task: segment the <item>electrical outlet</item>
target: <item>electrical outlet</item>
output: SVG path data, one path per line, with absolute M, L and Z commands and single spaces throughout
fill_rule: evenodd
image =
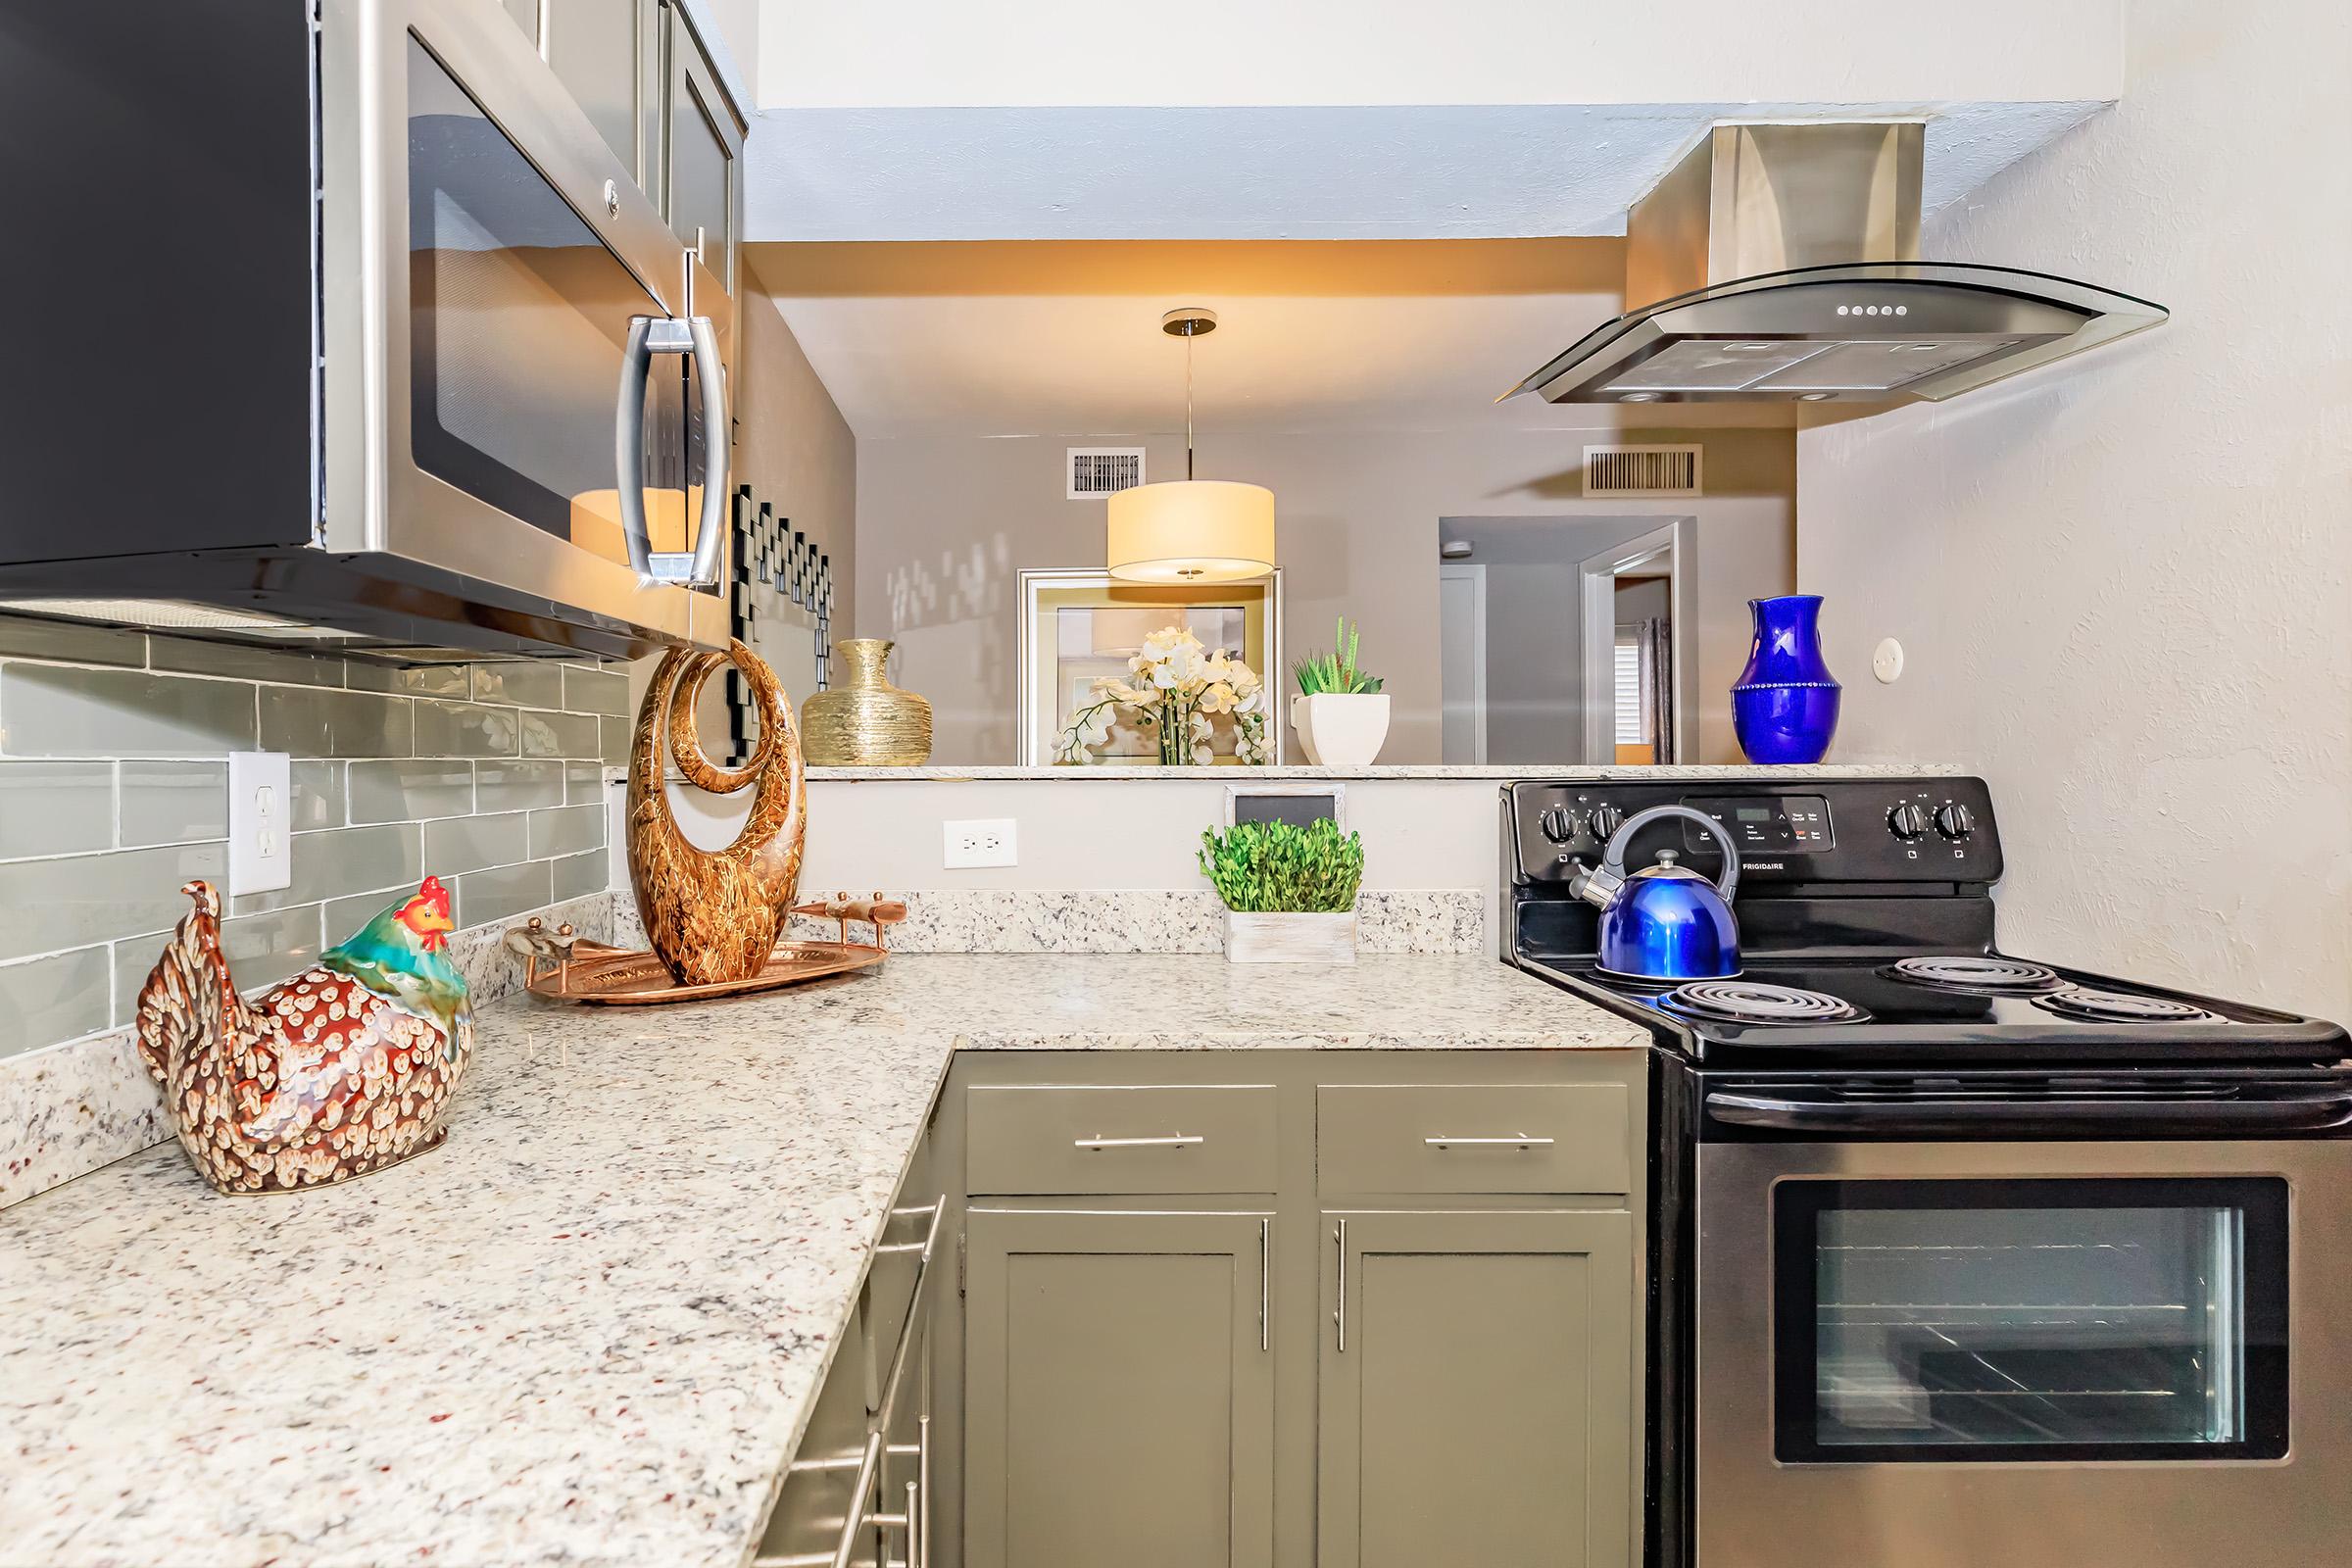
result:
M 944 848 L 943 866 L 950 869 L 1011 866 L 1017 864 L 1017 820 L 1010 818 L 952 820 L 944 823 Z
M 229 753 L 228 757 L 229 837 L 227 891 L 230 896 L 284 890 L 291 885 L 291 840 L 290 760 L 287 753 Z

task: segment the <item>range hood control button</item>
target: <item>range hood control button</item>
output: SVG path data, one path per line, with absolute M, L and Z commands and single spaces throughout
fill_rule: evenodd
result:
M 1889 828 L 1895 837 L 1905 842 L 1916 842 L 1928 833 L 1930 825 L 1928 814 L 1924 808 L 1914 803 L 1905 803 L 1892 808 L 1887 819 Z

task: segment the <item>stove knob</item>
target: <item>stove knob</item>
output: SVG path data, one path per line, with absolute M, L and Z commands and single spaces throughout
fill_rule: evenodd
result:
M 1540 815 L 1539 824 L 1544 835 L 1554 844 L 1564 844 L 1575 838 L 1576 831 L 1574 818 L 1564 807 L 1554 806 L 1544 809 Z
M 1930 822 L 1926 809 L 1915 803 L 1904 803 L 1892 808 L 1887 819 L 1889 829 L 1896 838 L 1905 842 L 1916 842 L 1929 832 Z
M 1623 825 L 1626 818 L 1625 812 L 1620 808 L 1605 805 L 1594 808 L 1589 819 L 1589 827 L 1594 839 L 1604 844 L 1613 837 Z
M 1944 838 L 1957 841 L 1968 838 L 1973 832 L 1975 825 L 1973 815 L 1966 807 L 1957 803 L 1947 803 L 1936 811 L 1933 824 Z

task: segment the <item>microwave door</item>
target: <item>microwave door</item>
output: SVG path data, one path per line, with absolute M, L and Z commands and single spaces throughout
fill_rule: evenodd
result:
M 348 142 L 380 191 L 373 223 L 341 224 L 331 179 L 326 192 L 328 548 L 381 551 L 526 614 L 538 606 L 615 628 L 637 652 L 679 643 L 724 645 L 724 604 L 683 585 L 696 572 L 655 570 L 653 528 L 687 528 L 690 384 L 725 392 L 718 341 L 684 318 L 685 254 L 517 29 L 496 9 L 447 0 L 355 0 L 329 9 L 321 55 L 330 83 L 343 72 L 361 90 L 321 94 L 328 169 Z M 380 398 L 375 473 L 355 472 L 353 446 L 336 442 L 338 393 Z M 332 287 L 340 250 L 370 277 L 356 298 Z M 357 99 L 361 124 L 339 123 Z

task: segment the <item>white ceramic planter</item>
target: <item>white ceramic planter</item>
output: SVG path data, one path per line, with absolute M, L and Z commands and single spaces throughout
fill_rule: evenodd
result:
M 1305 751 L 1313 764 L 1332 767 L 1369 766 L 1375 760 L 1385 740 L 1390 720 L 1390 696 L 1385 693 L 1302 695 L 1293 698 L 1292 720 Z
M 1356 960 L 1357 915 L 1351 909 L 1338 912 L 1225 912 L 1224 949 L 1228 960 L 1239 963 L 1294 963 L 1353 964 Z

